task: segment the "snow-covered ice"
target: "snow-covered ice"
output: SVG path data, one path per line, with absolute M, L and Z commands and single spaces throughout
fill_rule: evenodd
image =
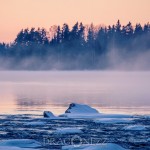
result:
M 35 126 L 44 126 L 46 122 L 38 121 L 40 122 L 37 121 L 33 121 L 35 122 L 30 122 L 24 123 L 24 125 Z
M 58 116 L 61 118 L 61 117 L 74 118 L 74 119 L 77 118 L 87 119 L 102 118 L 130 118 L 131 116 L 132 115 L 118 114 L 108 114 L 100 113 L 95 109 L 87 105 L 83 104 L 71 103 L 69 106 L 69 107 L 65 112 L 64 114 Z
M 76 128 L 60 128 L 55 131 L 53 132 L 56 134 L 78 134 L 81 133 L 79 134 L 83 133 L 80 129 Z
M 56 119 L 56 117 L 52 112 L 48 111 L 44 111 L 43 115 L 45 116 L 43 117 L 54 119 Z
M 95 123 L 128 123 L 132 121 L 132 119 L 128 118 L 102 118 L 94 120 Z
M 87 105 L 83 104 L 72 103 L 68 106 L 70 107 L 65 111 L 66 114 L 71 113 L 77 114 L 79 113 L 90 114 L 88 113 L 92 114 L 90 113 L 94 114 L 97 113 L 95 114 L 99 113 L 97 110 Z
M 147 130 L 145 126 L 141 125 L 128 125 L 130 126 L 126 126 L 122 129 L 127 130 Z
M 16 147 L 12 146 L 14 147 L 6 146 L 0 146 L 0 150 L 34 150 L 36 149 L 28 148 L 22 148 Z
M 131 115 L 119 114 L 108 114 L 100 113 L 96 110 L 87 105 L 79 104 L 75 104 L 73 107 L 69 108 L 69 113 L 67 110 L 63 115 L 57 116 L 50 112 L 46 112 L 47 116 L 41 117 L 43 115 L 32 115 L 34 114 L 26 115 L 5 115 L 0 121 L 0 133 L 5 133 L 0 135 L 0 139 L 5 139 L 2 141 L 0 141 L 0 150 L 18 150 L 26 148 L 25 150 L 30 150 L 34 149 L 41 150 L 40 148 L 51 149 L 53 150 L 56 149 L 60 150 L 63 145 L 63 149 L 69 148 L 74 150 L 76 147 L 80 149 L 81 150 L 99 150 L 103 149 L 112 150 L 113 146 L 115 150 L 119 147 L 119 150 L 124 148 L 129 149 L 146 149 L 150 147 L 149 140 L 150 118 L 136 115 L 136 116 Z M 65 142 L 71 142 L 71 140 L 76 135 L 84 140 L 81 147 L 77 147 L 68 146 L 62 142 L 65 138 L 68 141 Z M 90 145 L 93 144 L 97 144 L 100 139 L 99 143 L 103 143 L 103 141 L 110 143 L 102 147 L 102 145 Z M 96 139 L 91 144 L 85 142 L 84 141 L 91 141 L 91 138 L 98 139 L 98 142 Z M 56 142 L 56 146 L 52 141 L 52 146 L 49 142 L 52 138 Z M 47 139 L 44 141 L 48 141 L 45 146 L 43 139 Z M 118 145 L 114 145 L 115 144 L 109 145 L 112 143 L 117 143 Z M 32 141 L 27 139 L 35 139 Z M 68 145 L 72 145 L 71 143 L 67 143 Z M 61 140 L 57 143 L 59 138 Z M 11 140 L 15 138 L 17 140 Z M 88 146 L 83 144 L 89 144 Z
M 30 148 L 34 149 L 32 148 L 37 148 L 41 147 L 41 144 L 38 142 L 34 140 L 30 139 L 13 139 L 11 140 L 4 140 L 0 141 L 0 149 L 3 150 L 1 149 L 6 150 L 6 149 L 13 150 L 24 150 L 26 149 L 24 148 L 29 148 L 25 150 L 32 150 Z
M 78 146 L 78 145 L 64 146 L 63 145 L 62 150 L 127 150 L 125 149 L 120 146 L 116 144 L 110 143 L 103 143 L 105 144 L 93 145 L 84 145 Z
M 65 112 L 64 114 L 60 115 L 60 117 L 75 118 L 89 118 L 98 117 L 100 114 L 97 110 L 87 105 L 83 104 L 71 103 L 69 106 L 69 107 Z

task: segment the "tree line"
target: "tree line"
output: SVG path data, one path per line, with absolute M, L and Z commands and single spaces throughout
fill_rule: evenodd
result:
M 116 25 L 108 26 L 101 26 L 97 27 L 92 24 L 90 26 L 86 26 L 81 23 L 77 23 L 70 29 L 69 25 L 65 23 L 62 27 L 58 26 L 55 26 L 52 31 L 47 32 L 44 28 L 40 28 L 36 29 L 34 28 L 28 29 L 22 29 L 18 34 L 16 38 L 13 43 L 9 44 L 4 43 L 0 43 L 0 69 L 15 69 L 46 70 L 52 69 L 69 70 L 97 69 L 106 69 L 111 67 L 116 59 L 124 60 L 124 62 L 128 62 L 130 60 L 134 60 L 137 56 L 150 52 L 150 24 L 148 23 L 143 26 L 140 24 L 136 24 L 135 28 L 130 21 L 127 25 L 122 25 L 118 19 Z

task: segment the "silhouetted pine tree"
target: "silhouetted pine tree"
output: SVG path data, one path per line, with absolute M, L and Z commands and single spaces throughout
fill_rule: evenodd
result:
M 97 30 L 92 23 L 88 29 L 81 23 L 76 23 L 70 31 L 68 24 L 64 24 L 62 28 L 59 26 L 55 26 L 55 30 L 49 35 L 55 35 L 49 39 L 48 33 L 43 27 L 42 29 L 38 28 L 37 30 L 34 28 L 29 29 L 27 28 L 20 31 L 17 36 L 13 43 L 10 44 L 0 43 L 0 58 L 2 58 L 6 61 L 7 59 L 11 60 L 9 66 L 10 68 L 19 69 L 22 65 L 23 69 L 35 69 L 39 67 L 42 63 L 48 60 L 52 63 L 46 63 L 48 69 L 53 68 L 53 65 L 59 67 L 64 64 L 62 69 L 87 69 L 104 68 L 108 62 L 107 55 L 112 51 L 117 52 L 124 59 L 132 57 L 146 52 L 150 50 L 150 24 L 148 23 L 142 27 L 141 24 L 136 24 L 134 29 L 130 21 L 127 25 L 122 26 L 119 19 L 116 24 L 111 26 L 106 27 L 102 27 Z M 27 63 L 22 63 L 25 61 L 29 59 L 33 60 Z M 22 64 L 20 66 L 15 64 Z

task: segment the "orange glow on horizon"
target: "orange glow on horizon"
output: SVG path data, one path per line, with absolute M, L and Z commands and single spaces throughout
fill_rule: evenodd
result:
M 150 21 L 150 13 L 149 8 L 150 4 L 150 0 L 125 0 L 127 1 L 121 0 L 35 0 L 0 0 L 0 19 L 1 17 L 0 26 L 0 42 L 10 42 L 14 40 L 17 34 L 22 28 L 41 27 L 48 29 L 53 25 L 61 25 L 65 22 L 72 26 L 76 21 L 82 22 L 85 24 L 89 24 L 93 22 L 95 25 L 99 24 L 103 24 L 107 25 L 111 24 L 115 24 L 119 18 L 122 24 L 127 24 L 130 20 L 133 24 L 138 23 L 144 24 Z

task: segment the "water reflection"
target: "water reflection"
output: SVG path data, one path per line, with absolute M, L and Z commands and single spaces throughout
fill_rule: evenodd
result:
M 19 107 L 32 107 L 39 106 L 37 107 L 41 106 L 45 106 L 47 102 L 46 101 L 41 99 L 42 100 L 39 100 L 31 98 L 18 98 L 17 100 L 16 98 L 16 103 L 18 104 L 15 104 Z
M 26 113 L 35 111 L 35 113 L 41 113 L 45 110 L 49 110 L 54 112 L 55 114 L 59 114 L 63 113 L 68 106 L 68 104 L 73 102 L 80 103 L 85 103 L 93 106 L 100 110 L 100 112 L 121 112 L 123 109 L 123 112 L 136 113 L 142 113 L 145 109 L 145 113 L 150 113 L 148 109 L 150 106 L 150 91 L 149 93 L 150 85 L 150 72 L 92 72 L 1 72 L 0 77 L 0 113 Z

